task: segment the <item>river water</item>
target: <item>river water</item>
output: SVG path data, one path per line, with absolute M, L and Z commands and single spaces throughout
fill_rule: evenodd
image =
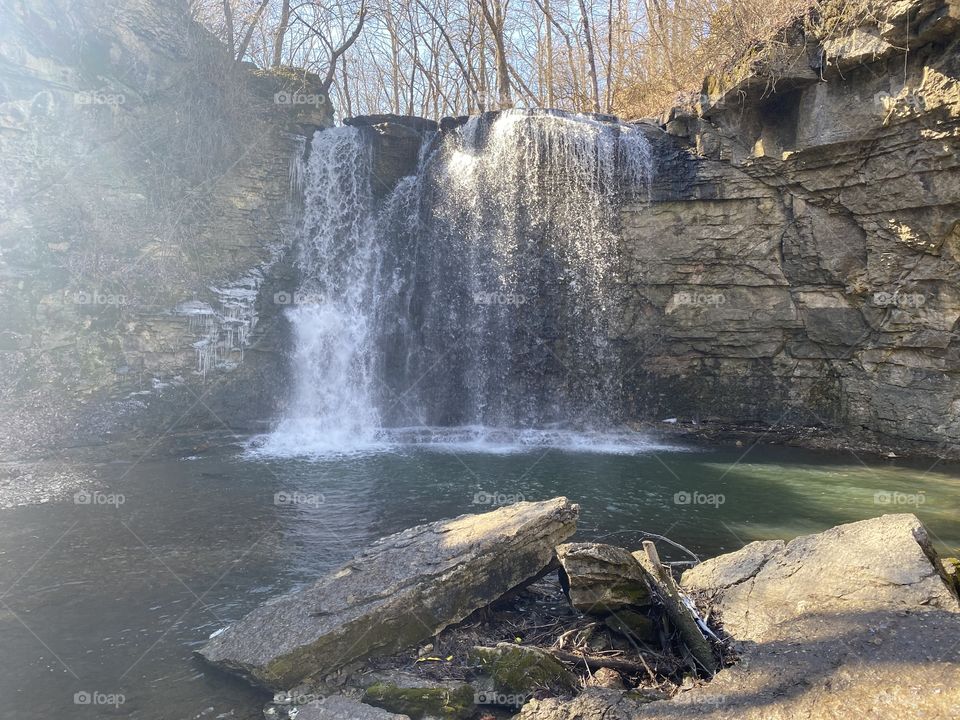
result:
M 704 557 L 734 550 L 755 539 L 787 538 L 887 512 L 917 512 L 945 553 L 959 553 L 960 468 L 946 464 L 862 461 L 852 454 L 837 455 L 763 446 L 754 449 L 686 447 L 651 442 L 624 444 L 621 437 L 581 444 L 561 435 L 549 442 L 535 436 L 529 445 L 469 437 L 440 445 L 396 443 L 377 452 L 287 459 L 264 457 L 247 440 L 193 457 L 139 459 L 136 452 L 95 467 L 98 486 L 86 505 L 70 499 L 0 511 L 0 718 L 258 718 L 266 696 L 200 664 L 191 654 L 212 633 L 272 596 L 307 583 L 339 564 L 371 540 L 418 523 L 491 509 L 499 502 L 566 495 L 583 506 L 577 537 L 637 547 L 644 533 L 664 534 Z M 660 544 L 665 557 L 679 561 L 685 555 Z

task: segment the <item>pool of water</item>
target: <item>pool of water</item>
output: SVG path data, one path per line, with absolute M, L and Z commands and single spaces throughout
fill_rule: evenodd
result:
M 172 720 L 191 718 L 259 719 L 265 696 L 200 664 L 191 654 L 211 634 L 271 596 L 306 583 L 339 564 L 371 540 L 421 522 L 490 509 L 501 502 L 567 496 L 582 505 L 578 537 L 637 547 L 645 532 L 668 536 L 703 557 L 734 550 L 753 540 L 790 537 L 889 512 L 917 512 L 943 552 L 956 555 L 960 537 L 960 467 L 945 464 L 861 461 L 854 454 L 834 455 L 771 447 L 706 449 L 648 443 L 628 449 L 570 450 L 555 442 L 485 446 L 473 437 L 446 445 L 393 443 L 381 451 L 340 456 L 287 459 L 261 456 L 246 443 L 189 458 L 143 459 L 120 456 L 96 467 L 99 489 L 88 496 L 0 512 L 0 717 L 116 717 Z M 682 560 L 685 554 L 661 544 L 666 559 Z

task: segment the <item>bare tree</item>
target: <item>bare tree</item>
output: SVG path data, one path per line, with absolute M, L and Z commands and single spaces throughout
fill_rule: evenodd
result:
M 223 40 L 236 62 L 249 61 L 261 67 L 291 65 L 318 73 L 342 113 L 416 112 L 432 116 L 479 112 L 495 107 L 554 107 L 567 110 L 617 113 L 634 117 L 655 113 L 676 103 L 680 92 L 698 90 L 703 74 L 722 74 L 744 49 L 771 39 L 785 19 L 801 16 L 811 0 L 492 0 L 188 0 L 194 16 Z
M 282 0 L 282 4 L 280 18 L 274 37 L 274 41 L 272 61 L 272 66 L 277 67 L 282 64 L 283 46 L 290 19 L 290 0 Z
M 589 14 L 587 10 L 585 0 L 579 0 L 586 49 L 587 59 L 591 83 L 593 106 L 593 111 L 600 113 L 599 90 L 596 62 L 593 43 L 591 26 L 589 20 Z
M 509 0 L 477 0 L 491 33 L 495 49 L 495 62 L 499 105 L 500 109 L 513 107 L 510 75 L 505 43 L 504 32 L 506 13 Z

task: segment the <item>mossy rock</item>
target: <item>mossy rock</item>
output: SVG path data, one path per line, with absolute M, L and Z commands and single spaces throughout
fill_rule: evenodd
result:
M 276 108 L 285 110 L 295 121 L 322 127 L 332 126 L 334 122 L 333 110 L 329 96 L 322 79 L 317 75 L 301 68 L 282 66 L 260 69 L 252 69 L 248 74 L 252 87 L 257 94 L 271 102 Z
M 960 595 L 960 559 L 953 557 L 941 559 L 941 563 L 947 576 L 948 583 L 955 593 Z
M 559 661 L 548 653 L 539 649 L 500 642 L 496 647 L 474 647 L 471 651 L 470 657 L 492 679 L 497 690 L 510 693 L 529 693 L 535 690 L 545 688 L 561 691 L 574 689 L 577 685 L 577 678 L 562 665 Z
M 272 93 L 282 90 L 300 92 L 323 92 L 323 82 L 319 75 L 304 69 L 291 66 L 278 66 L 280 67 L 260 68 L 252 69 L 250 73 L 261 85 L 265 89 Z
M 470 717 L 475 711 L 475 691 L 469 684 L 445 686 L 403 687 L 390 683 L 377 683 L 367 688 L 362 698 L 363 702 L 399 714 L 407 715 L 414 720 L 427 717 L 443 718 L 449 720 L 460 720 Z

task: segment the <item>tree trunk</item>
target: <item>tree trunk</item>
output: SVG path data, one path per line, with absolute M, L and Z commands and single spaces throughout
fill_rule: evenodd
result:
M 554 75 L 553 70 L 554 61 L 553 54 L 552 27 L 553 23 L 550 8 L 549 0 L 544 0 L 543 5 L 543 11 L 546 22 L 546 66 L 545 81 L 547 88 L 547 108 L 553 108 L 555 104 Z
M 237 62 L 241 62 L 245 56 L 254 31 L 264 10 L 269 2 L 269 0 L 262 0 L 255 13 L 251 19 L 239 48 L 237 50 L 236 58 Z
M 587 54 L 588 66 L 592 88 L 593 98 L 593 111 L 597 113 L 601 112 L 599 97 L 599 91 L 596 62 L 591 28 L 585 0 L 579 0 Z
M 223 8 L 226 32 L 227 37 L 226 41 L 232 57 L 234 57 L 235 48 L 234 25 L 232 8 L 231 4 L 231 0 L 223 0 Z
M 272 62 L 272 67 L 279 67 L 282 63 L 282 53 L 284 40 L 289 23 L 290 11 L 290 0 L 283 0 L 280 19 L 276 32 L 274 42 Z
M 499 105 L 500 109 L 513 107 L 510 76 L 506 53 L 504 34 L 506 3 L 499 0 L 478 0 L 485 19 L 491 31 L 494 44 Z

